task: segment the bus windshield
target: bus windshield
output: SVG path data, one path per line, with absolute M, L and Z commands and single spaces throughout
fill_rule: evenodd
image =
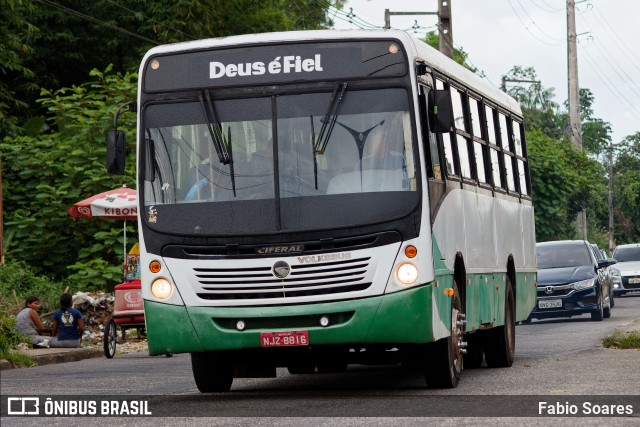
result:
M 150 104 L 144 110 L 145 143 L 143 150 L 145 218 L 159 231 L 215 235 L 340 227 L 365 224 L 397 218 L 410 212 L 419 201 L 416 159 L 407 92 L 399 87 L 371 90 L 345 90 L 340 98 L 333 92 L 294 94 L 274 97 L 212 100 L 205 105 L 197 99 L 180 102 Z M 232 160 L 220 155 L 221 147 Z

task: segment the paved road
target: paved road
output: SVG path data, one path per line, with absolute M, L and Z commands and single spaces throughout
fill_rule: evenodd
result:
M 342 374 L 318 375 L 290 375 L 283 368 L 275 379 L 235 379 L 231 393 L 207 395 L 199 394 L 192 378 L 189 355 L 176 355 L 172 358 L 150 357 L 144 354 L 122 355 L 110 360 L 104 358 L 26 369 L 3 371 L 0 385 L 1 395 L 113 395 L 128 396 L 145 395 L 162 413 L 193 414 L 254 418 L 216 419 L 223 426 L 222 420 L 240 425 L 245 423 L 267 425 L 283 420 L 274 416 L 352 416 L 357 418 L 340 418 L 341 425 L 360 425 L 363 416 L 429 415 L 423 411 L 425 404 L 445 408 L 451 415 L 458 414 L 456 408 L 464 405 L 471 414 L 481 415 L 504 400 L 481 397 L 489 395 L 520 395 L 523 399 L 512 398 L 503 405 L 518 407 L 535 399 L 532 395 L 587 395 L 638 395 L 640 350 L 604 350 L 600 345 L 601 339 L 617 328 L 626 327 L 640 317 L 640 295 L 618 299 L 612 318 L 593 323 L 587 315 L 565 320 L 534 321 L 530 324 L 516 326 L 517 357 L 513 367 L 506 369 L 478 369 L 465 371 L 459 387 L 452 390 L 432 390 L 424 388 L 424 380 L 397 367 L 354 367 Z M 632 421 L 640 425 L 640 419 L 608 419 L 607 424 L 623 425 Z M 368 418 L 366 424 L 375 425 L 385 418 Z M 41 425 L 32 421 L 21 419 L 19 425 Z M 17 418 L 6 418 L 7 425 L 16 425 Z M 488 418 L 478 418 L 472 424 L 484 424 Z M 142 419 L 134 419 L 136 424 L 153 425 Z M 446 425 L 449 419 L 438 418 L 436 423 Z M 196 418 L 189 424 L 199 424 L 204 419 Z M 412 424 L 417 419 L 411 418 L 404 424 Z M 304 423 L 309 424 L 310 418 L 304 418 Z M 640 403 L 634 413 L 640 413 Z M 401 420 L 393 418 L 394 424 Z M 539 419 L 540 424 L 549 424 Z

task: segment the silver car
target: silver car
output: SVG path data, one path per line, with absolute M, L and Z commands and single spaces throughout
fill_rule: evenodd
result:
M 623 295 L 628 292 L 635 291 L 640 291 L 640 244 L 636 244 L 618 245 L 612 256 L 619 262 L 610 268 L 610 274 L 612 281 L 615 296 Z

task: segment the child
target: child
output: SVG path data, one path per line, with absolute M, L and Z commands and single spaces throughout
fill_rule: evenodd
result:
M 39 335 L 42 334 L 43 328 L 37 312 L 40 306 L 39 298 L 35 296 L 29 296 L 25 302 L 25 306 L 21 312 L 16 317 L 15 325 L 18 332 L 23 335 L 29 338 L 34 347 L 49 347 L 49 338 Z
M 80 347 L 81 343 L 81 339 L 84 329 L 84 322 L 82 318 L 82 314 L 77 310 L 72 307 L 72 294 L 66 293 L 60 297 L 60 309 L 56 310 L 53 316 L 53 333 L 54 337 L 50 343 L 50 347 Z

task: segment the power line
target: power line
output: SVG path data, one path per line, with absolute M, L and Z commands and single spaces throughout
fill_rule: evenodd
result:
M 336 18 L 349 23 L 357 26 L 362 29 L 380 29 L 384 27 L 382 25 L 378 25 L 372 24 L 360 18 L 353 12 L 353 8 L 351 8 L 349 13 L 337 8 L 329 1 L 315 0 L 315 2 L 328 12 L 332 12 Z
M 511 2 L 511 0 L 507 0 L 518 20 L 532 36 L 542 43 L 551 46 L 557 46 L 561 44 L 559 42 L 555 43 L 549 43 L 543 40 L 530 30 L 529 28 L 532 24 L 537 27 L 537 26 L 533 20 L 531 20 L 531 24 L 527 25 L 521 18 L 517 11 Z M 547 35 L 543 32 L 546 36 L 555 41 L 559 41 Z
M 554 6 L 550 5 L 543 0 L 530 0 L 530 2 L 540 9 L 546 12 L 552 13 L 556 13 L 561 11 L 565 10 L 561 8 L 552 7 Z M 539 2 L 545 5 L 548 8 L 544 8 L 539 5 Z
M 594 60 L 591 56 L 587 51 L 582 51 L 586 54 L 585 58 L 587 63 L 594 72 L 607 88 L 614 97 L 623 104 L 627 105 L 627 111 L 640 121 L 640 114 L 636 114 L 636 112 L 640 113 L 640 112 L 634 104 L 625 97 L 625 95 L 608 80 L 602 76 L 606 76 L 602 69 L 598 66 L 598 62 Z M 622 102 L 623 99 L 626 102 Z
M 137 38 L 154 44 L 155 45 L 159 45 L 160 43 L 154 40 L 145 37 L 114 25 L 100 20 L 89 15 L 84 14 L 75 10 L 47 0 L 36 0 L 36 1 L 44 4 L 58 9 L 75 15 L 84 19 L 98 24 L 118 31 L 123 33 Z
M 627 81 L 628 88 L 640 99 L 640 93 L 635 90 L 634 86 L 638 87 L 636 82 L 629 76 L 621 65 L 617 61 L 609 52 L 603 44 L 596 38 L 595 39 L 596 44 L 594 45 L 603 57 L 605 56 L 608 57 L 609 61 L 605 61 L 612 65 L 616 65 L 611 67 L 617 76 L 623 81 Z M 598 46 L 603 45 L 602 49 Z
M 605 34 L 609 35 L 611 40 L 625 56 L 625 57 L 629 59 L 633 66 L 640 71 L 640 67 L 637 66 L 635 61 L 636 57 L 636 53 L 632 52 L 627 46 L 627 43 L 625 43 L 615 30 L 608 22 L 598 9 L 592 7 L 594 14 L 595 19 L 600 23 L 604 23 L 609 29 Z M 602 19 L 602 20 L 597 16 L 598 14 Z M 611 35 L 615 36 L 615 40 L 612 36 Z

